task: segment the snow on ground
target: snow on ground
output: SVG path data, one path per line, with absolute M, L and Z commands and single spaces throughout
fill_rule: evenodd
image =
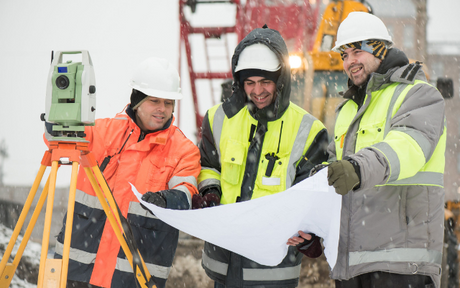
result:
M 36 270 L 38 271 L 38 267 L 40 262 L 41 245 L 29 240 L 22 256 L 21 260 L 26 261 L 33 266 L 37 266 Z M 0 225 L 0 254 L 2 258 L 4 254 L 5 250 L 9 243 L 12 235 L 14 231 L 10 229 L 1 224 Z M 13 277 L 12 281 L 9 287 L 12 288 L 36 288 L 37 285 L 27 282 L 27 280 L 20 279 L 18 275 L 18 270 L 17 268 L 15 277 Z M 11 264 L 16 254 L 22 240 L 22 236 L 20 235 L 15 243 L 15 245 L 11 253 L 10 260 L 7 262 Z M 25 271 L 26 273 L 32 271 Z M 24 273 L 21 274 L 24 275 Z
M 20 277 L 14 277 L 9 287 L 12 288 L 36 288 L 37 286 L 38 285 L 28 283 L 27 281 L 20 279 L 18 278 Z

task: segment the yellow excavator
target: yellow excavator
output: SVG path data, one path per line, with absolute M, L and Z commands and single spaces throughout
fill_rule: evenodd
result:
M 349 13 L 357 11 L 370 12 L 370 7 L 361 2 L 349 0 L 334 1 L 325 8 L 313 45 L 312 50 L 303 55 L 300 53 L 294 53 L 290 55 L 290 61 L 293 78 L 291 90 L 291 101 L 302 107 L 324 123 L 328 131 L 333 131 L 335 120 L 335 109 L 343 99 L 337 93 L 347 89 L 347 76 L 343 70 L 343 63 L 339 53 L 331 51 L 335 43 L 338 28 L 341 22 L 347 17 Z

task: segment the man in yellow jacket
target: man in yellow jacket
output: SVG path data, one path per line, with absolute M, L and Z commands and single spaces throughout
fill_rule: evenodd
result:
M 197 193 L 197 180 L 200 170 L 200 156 L 198 148 L 175 126 L 173 112 L 176 100 L 181 99 L 178 73 L 167 60 L 156 58 L 149 58 L 140 64 L 134 74 L 130 84 L 132 88 L 131 101 L 124 113 L 117 114 L 114 118 L 97 119 L 94 126 L 87 126 L 85 131 L 89 146 L 99 164 L 104 176 L 123 215 L 130 224 L 140 253 L 157 287 L 164 287 L 171 267 L 178 241 L 178 231 L 158 219 L 149 212 L 143 209 L 131 190 L 130 183 L 134 184 L 140 193 L 145 193 L 143 199 L 162 207 L 172 209 L 190 209 L 192 196 Z M 68 274 L 68 287 L 99 287 L 112 288 L 136 287 L 135 276 L 107 218 L 84 171 L 80 170 L 77 183 L 77 189 Z M 64 226 L 58 236 L 55 257 L 61 259 L 64 241 L 65 219 Z
M 228 204 L 245 201 L 281 192 L 309 176 L 309 171 L 313 166 L 326 160 L 327 132 L 323 124 L 298 106 L 290 102 L 291 75 L 286 44 L 278 31 L 265 27 L 253 30 L 237 46 L 232 60 L 233 82 L 233 94 L 227 101 L 208 110 L 204 118 L 200 146 L 202 169 L 199 178 L 199 186 L 200 196 L 194 196 L 194 208 L 201 208 L 221 204 Z M 284 260 L 275 267 L 264 266 L 235 253 L 209 243 L 205 243 L 202 264 L 208 276 L 215 281 L 215 287 L 279 287 L 290 288 L 298 285 L 302 255 L 296 248 L 290 248 Z M 315 257 L 321 255 L 301 250 L 310 256 Z M 319 245 L 318 238 L 314 237 L 312 243 Z M 219 225 L 219 219 L 212 219 L 214 225 Z M 259 241 L 265 241 L 262 234 Z

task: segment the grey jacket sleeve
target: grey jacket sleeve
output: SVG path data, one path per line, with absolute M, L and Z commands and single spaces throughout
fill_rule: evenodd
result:
M 444 107 L 444 101 L 437 89 L 427 84 L 418 84 L 411 88 L 397 111 L 392 118 L 389 123 L 388 131 L 385 135 L 384 142 L 387 138 L 389 133 L 396 130 L 407 134 L 411 137 L 419 144 L 418 147 L 413 147 L 402 139 L 392 141 L 392 146 L 396 145 L 400 147 L 404 146 L 408 150 L 415 149 L 424 153 L 409 153 L 406 155 L 418 155 L 417 159 L 405 159 L 414 165 L 418 165 L 421 167 L 414 167 L 418 171 L 430 158 L 433 153 L 444 130 L 444 120 L 445 116 Z M 385 156 L 378 150 L 371 146 L 362 149 L 350 157 L 358 162 L 361 169 L 361 186 L 358 190 L 370 188 L 376 185 L 384 184 L 388 181 L 390 174 L 390 166 Z M 392 169 L 399 168 L 393 166 Z M 423 158 L 421 162 L 419 157 Z

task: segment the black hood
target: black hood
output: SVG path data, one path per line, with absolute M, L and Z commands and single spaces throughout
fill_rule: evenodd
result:
M 238 45 L 235 49 L 232 59 L 232 72 L 233 76 L 232 95 L 223 103 L 223 108 L 228 118 L 231 118 L 247 105 L 251 114 L 256 120 L 264 122 L 277 120 L 283 115 L 290 103 L 291 76 L 290 71 L 288 50 L 283 38 L 278 31 L 267 28 L 257 28 L 250 32 Z M 244 91 L 243 83 L 240 82 L 238 73 L 235 73 L 235 68 L 238 62 L 239 57 L 244 48 L 256 43 L 261 43 L 267 46 L 276 54 L 280 61 L 281 65 L 281 72 L 276 85 L 276 97 L 275 101 L 263 109 L 259 109 L 249 100 Z

